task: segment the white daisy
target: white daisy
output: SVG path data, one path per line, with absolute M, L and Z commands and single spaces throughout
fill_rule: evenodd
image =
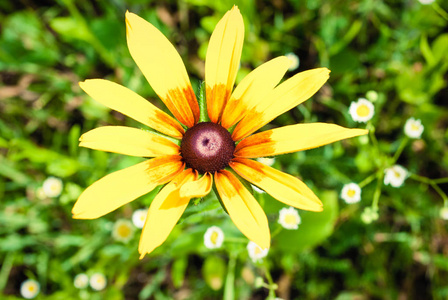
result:
M 36 297 L 39 294 L 40 290 L 40 285 L 36 280 L 30 279 L 28 279 L 21 283 L 20 292 L 22 296 L 23 297 L 27 299 L 31 299 Z
M 214 226 L 210 226 L 206 231 L 204 235 L 204 245 L 209 249 L 214 249 L 219 248 L 221 247 L 224 240 L 224 234 L 220 227 Z
M 292 53 L 288 53 L 284 55 L 293 62 L 292 63 L 288 69 L 290 71 L 292 71 L 298 68 L 299 66 L 300 61 L 298 56 L 296 54 Z
M 431 4 L 436 1 L 434 0 L 418 0 L 421 4 L 426 5 Z
M 345 184 L 342 189 L 340 197 L 348 204 L 358 203 L 361 199 L 361 189 L 358 184 L 354 183 L 348 183 L 350 184 Z
M 115 240 L 126 243 L 133 237 L 134 229 L 131 222 L 125 219 L 121 219 L 116 221 L 113 227 L 112 231 L 112 235 Z
M 444 220 L 448 220 L 448 207 L 444 207 L 440 209 L 440 217 Z
M 393 187 L 400 187 L 404 182 L 408 175 L 408 171 L 403 167 L 399 165 L 395 165 L 391 167 L 386 169 L 385 172 L 384 183 L 385 185 L 389 185 L 389 184 Z
M 54 177 L 50 176 L 43 182 L 43 186 L 42 186 L 44 194 L 48 197 L 52 198 L 57 197 L 61 194 L 63 187 L 63 183 L 61 179 Z
M 261 157 L 262 158 L 257 158 L 257 161 L 264 164 L 268 166 L 272 166 L 275 162 L 275 158 Z
M 294 229 L 298 229 L 298 225 L 301 223 L 301 219 L 298 212 L 295 208 L 291 207 L 287 208 L 282 208 L 279 213 L 279 217 L 278 222 L 283 228 L 291 230 Z
M 87 275 L 83 273 L 79 273 L 81 274 L 77 274 L 74 279 L 74 286 L 79 289 L 83 289 L 87 287 L 89 283 L 89 279 Z
M 407 136 L 411 138 L 418 139 L 420 138 L 424 130 L 424 126 L 421 124 L 421 120 L 417 119 L 415 119 L 411 117 L 406 122 L 404 127 L 404 131 Z
M 253 262 L 256 262 L 262 260 L 262 258 L 266 257 L 268 253 L 269 249 L 267 248 L 263 249 L 260 247 L 255 243 L 251 241 L 250 241 L 247 246 L 248 253 Z
M 357 102 L 352 102 L 349 108 L 349 112 L 353 120 L 357 122 L 361 122 L 365 123 L 370 120 L 371 120 L 374 114 L 374 107 L 372 103 L 368 100 L 364 98 L 359 98 Z
M 143 228 L 144 224 L 146 220 L 147 213 L 147 209 L 138 209 L 136 210 L 135 210 L 132 216 L 132 221 L 134 225 L 138 228 Z
M 102 290 L 106 287 L 107 283 L 106 277 L 101 273 L 94 273 L 90 278 L 89 283 L 91 287 L 91 288 L 97 291 L 101 291 Z

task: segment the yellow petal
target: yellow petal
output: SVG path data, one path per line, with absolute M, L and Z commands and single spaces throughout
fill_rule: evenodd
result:
M 138 164 L 110 174 L 105 176 L 88 187 L 80 196 L 74 206 L 72 211 L 74 219 L 94 219 L 102 216 L 153 190 L 157 186 L 163 184 L 173 179 L 177 174 L 181 172 L 184 166 L 180 156 L 164 156 L 148 160 Z
M 215 173 L 215 184 L 223 203 L 233 222 L 240 231 L 250 240 L 254 242 L 262 248 L 270 248 L 270 235 L 268 223 L 266 216 L 260 205 L 253 196 L 233 174 L 226 170 L 222 170 Z
M 265 95 L 269 92 L 277 85 L 288 69 L 291 64 L 291 60 L 284 56 L 280 56 L 267 62 L 258 67 L 250 73 L 238 84 L 225 107 L 222 117 L 222 121 L 221 125 L 226 128 L 229 128 L 241 120 L 246 113 L 262 100 Z
M 142 258 L 164 242 L 180 218 L 188 205 L 190 198 L 188 197 L 181 197 L 179 191 L 180 187 L 185 183 L 190 182 L 195 179 L 195 175 L 192 171 L 192 169 L 187 169 L 181 173 L 172 181 L 165 186 L 156 196 L 150 206 L 140 239 L 139 248 L 140 258 Z
M 209 193 L 212 187 L 213 181 L 213 179 L 210 173 L 207 173 L 198 180 L 188 182 L 183 185 L 180 190 L 180 194 L 182 197 L 197 198 L 203 197 Z
M 367 134 L 369 130 L 361 129 L 349 129 L 334 124 L 320 123 L 311 123 L 307 124 L 299 124 L 287 126 L 255 134 L 246 138 L 239 143 L 236 147 L 234 155 L 238 157 L 252 158 L 270 156 L 300 151 L 318 147 L 344 139 Z
M 79 146 L 93 149 L 117 153 L 134 156 L 149 157 L 168 155 L 179 155 L 179 146 L 165 138 L 155 134 L 142 130 L 134 128 L 121 126 L 104 126 L 89 131 L 80 137 L 80 144 Z
M 106 106 L 138 121 L 164 134 L 177 138 L 182 138 L 184 131 L 182 127 L 177 121 L 136 93 L 120 85 L 113 82 L 101 79 L 93 79 L 78 83 L 80 86 L 86 93 L 97 101 Z
M 278 116 L 300 104 L 315 94 L 327 80 L 329 77 L 329 70 L 325 68 L 318 68 L 299 73 L 284 82 L 278 86 L 271 92 L 266 95 L 261 102 L 254 107 L 236 126 L 232 136 L 235 141 L 242 139 L 265 125 Z
M 127 41 L 129 50 L 133 59 L 154 90 L 172 113 L 180 122 L 191 128 L 199 119 L 199 107 L 186 70 L 182 60 L 177 51 L 167 38 L 154 26 L 140 17 L 130 12 L 126 12 Z
M 304 183 L 297 178 L 255 161 L 241 158 L 235 158 L 230 164 L 231 168 L 245 179 L 264 190 L 274 198 L 288 205 L 301 209 L 313 211 L 321 211 L 323 210 L 321 201 L 317 197 Z
M 220 119 L 226 103 L 231 94 L 239 66 L 244 37 L 244 25 L 242 16 L 238 8 L 235 5 L 231 10 L 226 13 L 223 18 L 219 21 L 212 34 L 207 51 L 205 65 L 205 76 L 207 107 L 209 116 L 211 121 L 217 123 Z

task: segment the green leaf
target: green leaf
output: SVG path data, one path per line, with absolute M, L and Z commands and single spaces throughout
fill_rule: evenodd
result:
M 276 248 L 284 251 L 297 253 L 313 249 L 321 243 L 332 234 L 335 222 L 337 218 L 339 209 L 338 206 L 338 197 L 336 191 L 325 191 L 320 196 L 321 201 L 322 199 L 324 209 L 323 212 L 300 212 L 301 222 L 297 230 L 289 230 L 283 229 L 274 242 Z
M 214 290 L 218 290 L 222 288 L 224 282 L 224 278 L 226 273 L 226 264 L 224 260 L 220 257 L 216 256 L 208 256 L 206 259 L 202 268 L 202 273 L 205 280 L 208 285 Z

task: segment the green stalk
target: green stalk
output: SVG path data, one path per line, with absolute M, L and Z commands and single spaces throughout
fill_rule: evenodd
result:
M 234 292 L 235 272 L 236 260 L 236 256 L 234 253 L 230 253 L 230 255 L 227 273 L 226 277 L 226 281 L 224 289 L 224 294 L 223 299 L 226 300 L 234 300 L 235 298 Z

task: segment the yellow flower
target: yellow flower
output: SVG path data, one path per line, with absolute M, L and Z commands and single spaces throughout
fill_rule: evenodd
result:
M 329 77 L 329 69 L 320 68 L 302 72 L 278 85 L 290 65 L 290 60 L 284 56 L 275 58 L 252 71 L 233 89 L 241 55 L 244 33 L 243 18 L 235 5 L 218 23 L 211 37 L 206 56 L 205 71 L 206 104 L 210 122 L 200 122 L 200 109 L 181 58 L 171 43 L 152 25 L 133 13 L 126 12 L 127 42 L 132 57 L 152 87 L 176 119 L 168 115 L 134 92 L 118 84 L 100 79 L 87 80 L 80 83 L 81 88 L 95 100 L 138 121 L 167 136 L 180 140 L 180 146 L 162 136 L 138 129 L 120 126 L 106 126 L 94 129 L 80 136 L 80 146 L 88 148 L 142 157 L 155 157 L 108 175 L 94 183 L 81 194 L 73 209 L 73 218 L 94 220 L 149 192 L 159 185 L 166 184 L 151 203 L 140 240 L 139 251 L 142 257 L 163 243 L 187 207 L 191 198 L 207 196 L 214 184 L 224 206 L 233 222 L 247 238 L 264 248 L 270 247 L 270 233 L 266 215 L 257 201 L 229 168 L 245 179 L 285 204 L 301 209 L 321 212 L 322 204 L 313 192 L 300 180 L 256 161 L 251 158 L 268 157 L 317 147 L 342 139 L 367 134 L 365 129 L 347 129 L 336 125 L 320 123 L 291 125 L 251 135 L 279 115 L 295 107 L 315 94 Z

